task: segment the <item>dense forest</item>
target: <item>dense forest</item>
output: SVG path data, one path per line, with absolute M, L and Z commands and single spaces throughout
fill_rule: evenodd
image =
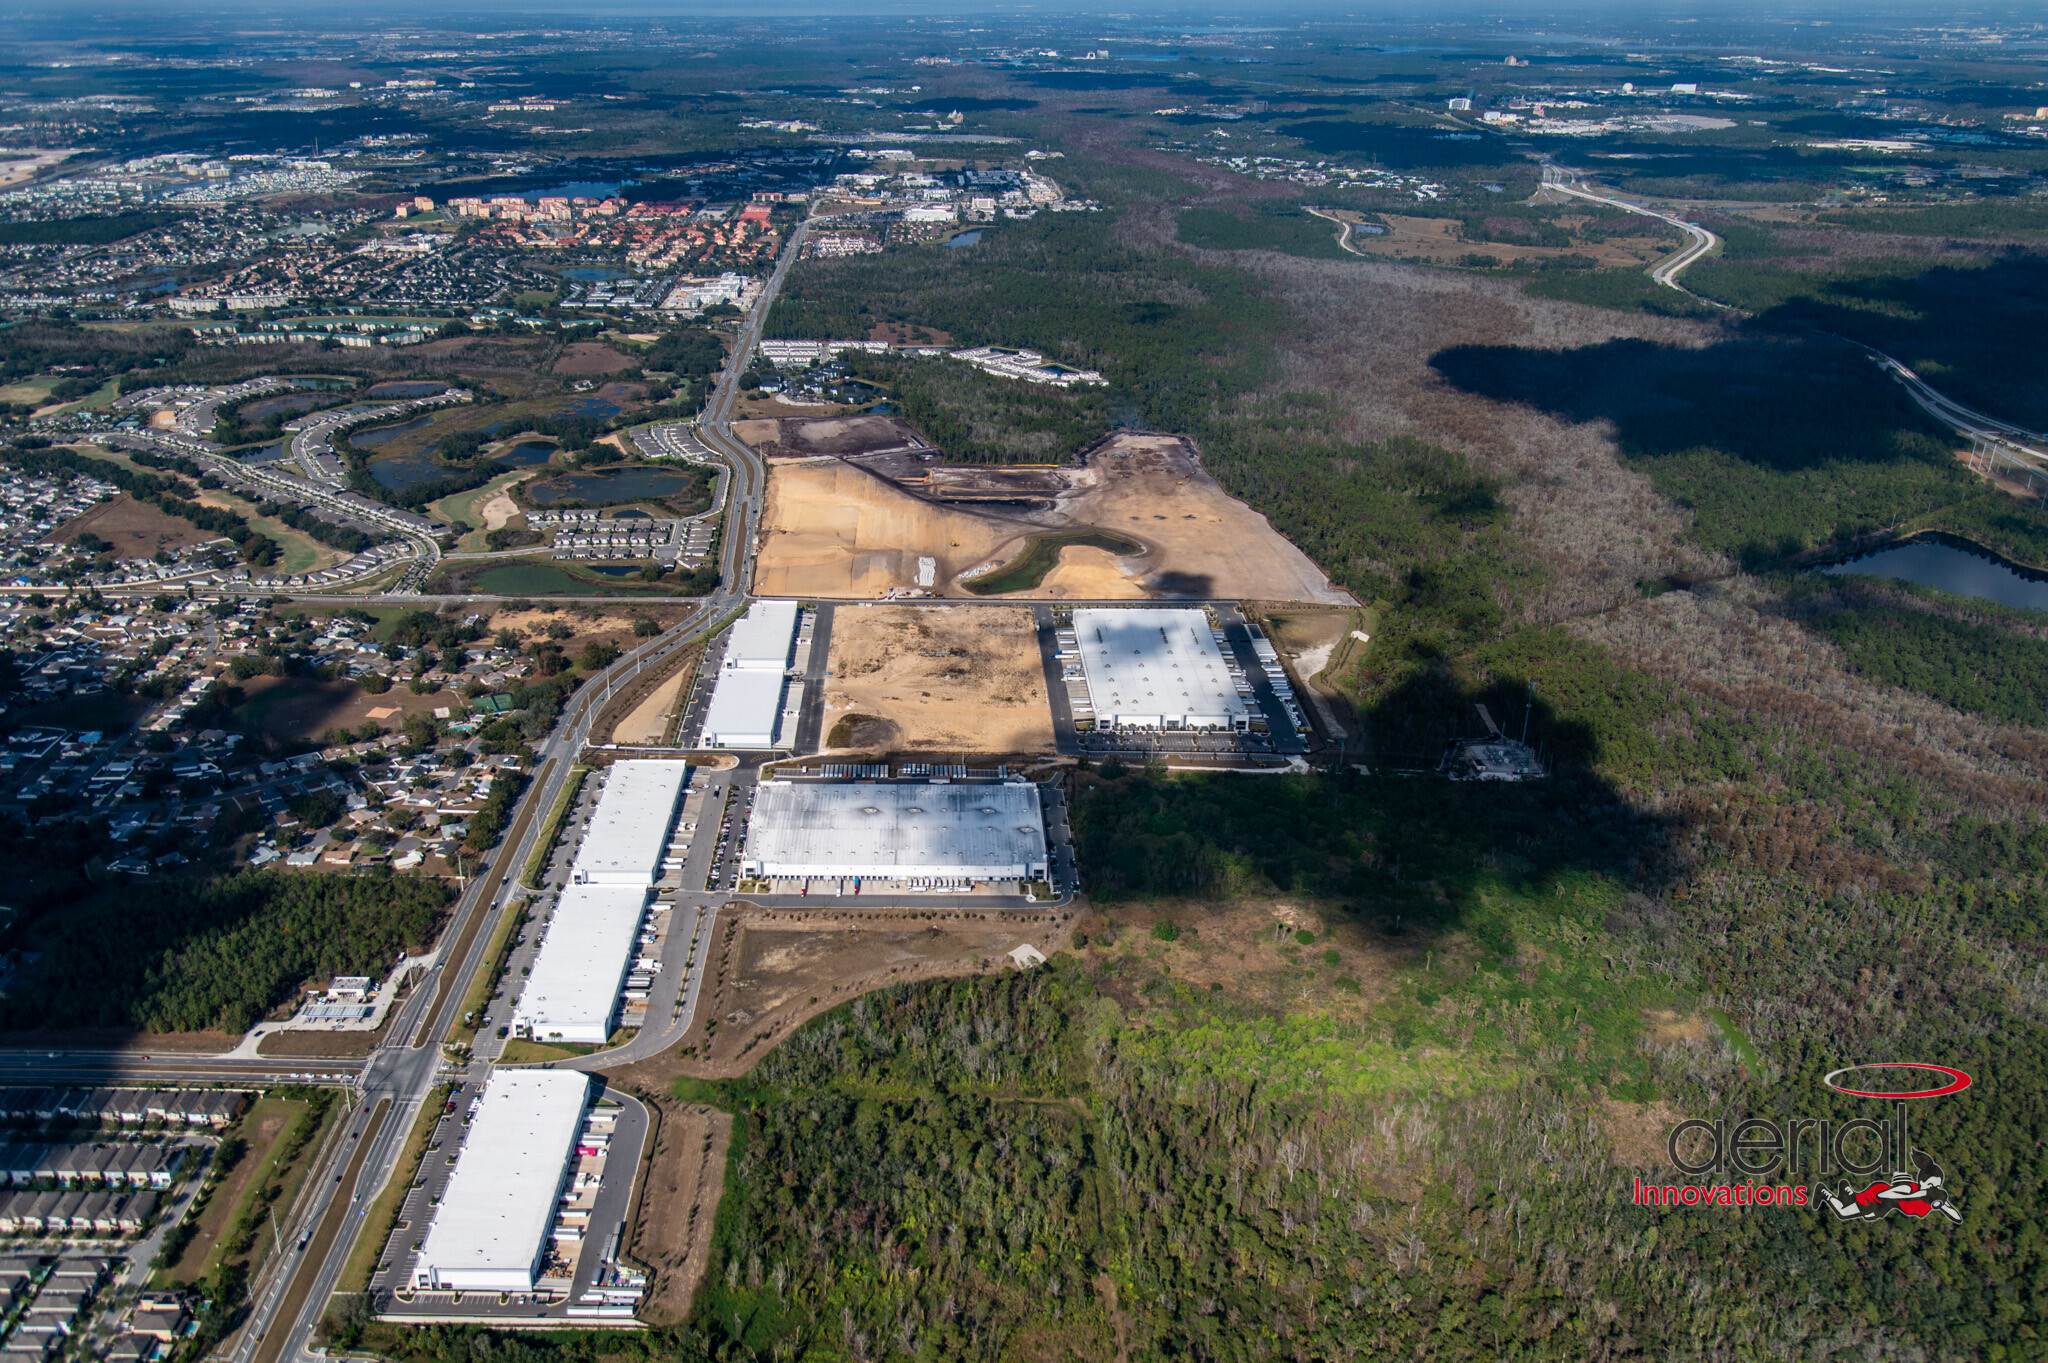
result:
M 28 932 L 39 958 L 0 999 L 0 1026 L 9 1030 L 75 1026 L 244 1032 L 304 981 L 339 974 L 385 975 L 401 952 L 421 950 L 431 942 L 448 891 L 439 882 L 411 877 L 352 877 L 250 872 L 191 882 L 169 882 L 140 897 L 128 886 L 114 886 L 39 919 Z
M 1847 666 L 1857 673 L 1931 698 L 1958 710 L 2035 728 L 2048 728 L 2048 617 L 1900 584 L 1858 578 L 1804 579 L 1786 583 L 1788 604 L 1797 619 L 1841 648 Z
M 1059 463 L 1104 433 L 1111 424 L 1110 410 L 1100 387 L 1061 390 L 1000 379 L 963 363 L 856 353 L 849 356 L 850 373 L 884 387 L 902 414 L 953 463 Z

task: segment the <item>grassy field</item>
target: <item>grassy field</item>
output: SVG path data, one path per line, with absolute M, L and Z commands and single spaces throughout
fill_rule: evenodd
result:
M 214 1273 L 231 1229 L 239 1224 L 262 1188 L 273 1178 L 281 1149 L 290 1136 L 294 1123 L 311 1110 L 312 1104 L 304 1100 L 263 1097 L 257 1100 L 230 1131 L 249 1143 L 249 1151 L 214 1191 L 199 1214 L 199 1229 L 177 1264 L 159 1274 L 161 1281 L 191 1284 Z
M 120 396 L 117 378 L 110 378 L 98 390 L 58 409 L 58 413 L 67 413 L 85 409 L 98 409 L 105 408 Z
M 352 1249 L 336 1289 L 338 1293 L 365 1292 L 404 1205 L 405 1198 L 415 1179 L 436 1123 L 444 1108 L 451 1086 L 439 1085 L 429 1094 L 416 1117 L 390 1181 L 381 1189 L 366 1215 L 363 1229 Z
M 499 476 L 477 488 L 440 499 L 428 505 L 423 512 L 429 517 L 450 523 L 458 521 L 477 527 L 463 537 L 457 547 L 460 552 L 481 552 L 489 548 L 485 540 L 486 532 L 481 527 L 481 520 L 476 508 L 506 487 L 533 473 L 534 469 L 520 469 Z
M 535 1064 L 571 1058 L 591 1053 L 595 1047 L 579 1045 L 551 1045 L 515 1038 L 507 1041 L 500 1059 L 503 1064 Z
M 483 593 L 504 596 L 539 597 L 569 595 L 577 596 L 668 597 L 679 596 L 674 579 L 658 584 L 643 583 L 636 578 L 608 575 L 574 561 L 556 561 L 544 558 L 517 558 L 497 561 L 471 561 L 450 565 L 437 572 L 427 590 L 438 593 Z M 638 571 L 638 562 L 606 565 Z
M 244 518 L 252 529 L 275 540 L 280 545 L 281 559 L 271 571 L 299 573 L 340 561 L 345 556 L 341 552 L 321 545 L 307 536 L 272 518 L 259 515 L 251 503 L 216 491 L 202 489 L 197 498 L 202 504 L 232 512 Z M 145 468 L 120 452 L 89 445 L 81 448 L 88 456 L 150 476 L 161 476 L 161 471 Z M 97 402 L 101 395 L 96 394 L 84 402 Z M 0 400 L 6 400 L 5 389 L 0 389 Z M 203 538 L 206 532 L 194 532 Z
M 60 380 L 57 376 L 36 376 L 0 387 L 0 401 L 40 404 L 47 402 L 51 392 Z
M 993 595 L 1037 587 L 1056 564 L 1061 549 L 1070 545 L 1100 548 L 1120 556 L 1139 553 L 1143 546 L 1117 536 L 1101 532 L 1083 531 L 1035 537 L 1023 555 L 1004 567 L 965 584 L 970 592 L 979 595 Z
M 244 1186 L 208 1256 L 202 1277 L 211 1277 L 243 1229 L 253 1225 L 257 1233 L 248 1251 L 252 1278 L 272 1249 L 269 1210 L 276 1212 L 276 1221 L 282 1229 L 317 1152 L 320 1140 L 343 1106 L 332 1102 L 318 1125 L 286 1163 L 282 1156 L 293 1139 L 293 1129 L 304 1119 L 312 1105 L 296 1099 L 273 1099 L 282 1103 L 293 1103 L 298 1110 L 257 1162 L 254 1175 Z M 266 1189 L 280 1189 L 266 1200 Z

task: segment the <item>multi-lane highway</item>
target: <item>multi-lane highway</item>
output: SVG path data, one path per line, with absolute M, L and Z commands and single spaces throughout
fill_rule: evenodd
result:
M 1910 399 L 1931 417 L 1983 446 L 1990 469 L 2004 463 L 2022 474 L 2030 486 L 2048 488 L 2048 451 L 2033 443 L 2042 437 L 2013 424 L 1978 411 L 1941 394 L 1901 361 L 1864 343 L 1845 337 L 1836 337 L 1863 350 L 1905 389 Z M 1580 173 L 1548 163 L 1543 168 L 1543 185 L 1550 191 L 1617 208 L 1667 223 L 1687 233 L 1688 245 L 1654 265 L 1649 272 L 1653 281 L 1721 309 L 1728 306 L 1684 288 L 1677 276 L 1721 245 L 1721 238 L 1704 227 L 1656 209 L 1588 189 Z
M 1721 239 L 1708 229 L 1669 213 L 1584 188 L 1579 173 L 1547 163 L 1543 168 L 1543 183 L 1547 190 L 1617 208 L 1664 222 L 1682 231 L 1688 238 L 1687 245 L 1650 268 L 1650 277 L 1657 283 L 1696 298 L 1700 297 L 1677 282 L 1677 277 L 1690 265 L 1705 257 L 1721 244 Z M 1712 300 L 1701 298 L 1716 308 L 1726 306 Z
M 613 682 L 714 632 L 744 603 L 752 578 L 752 553 L 765 487 L 765 465 L 729 428 L 739 381 L 791 262 L 799 254 L 806 229 L 801 225 L 787 242 L 780 262 L 743 324 L 698 430 L 706 447 L 730 465 L 721 586 L 685 624 L 633 650 L 575 692 L 538 754 L 538 775 L 526 791 L 497 857 L 459 900 L 443 939 L 448 945 L 392 1021 L 384 1044 L 363 1064 L 357 1082 L 359 1114 L 384 1113 L 372 1126 L 360 1115 L 351 1118 L 352 1136 L 325 1153 L 295 1224 L 321 1231 L 306 1253 L 274 1256 L 273 1275 L 253 1286 L 251 1316 L 239 1341 L 233 1363 L 270 1363 L 302 1357 L 358 1237 L 381 1229 L 367 1226 L 367 1211 L 380 1189 L 395 1175 L 408 1131 L 448 1062 L 441 1045 L 459 1020 L 467 982 L 481 965 L 497 920 L 513 897 L 511 875 L 524 866 L 546 831 L 542 813 L 554 806 Z M 488 1061 L 475 1061 L 461 1076 L 474 1079 L 488 1070 Z M 695 989 L 685 980 L 680 1003 L 693 1012 Z M 334 1211 L 345 1192 L 350 1198 L 345 1215 Z M 708 937 L 696 952 L 700 964 L 708 949 Z

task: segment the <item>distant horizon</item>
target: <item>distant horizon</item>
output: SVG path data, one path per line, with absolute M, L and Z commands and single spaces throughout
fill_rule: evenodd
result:
M 1347 0 L 1302 4 L 1251 5 L 1199 0 L 1134 0 L 1112 12 L 1074 0 L 994 0 L 969 17 L 945 0 L 884 0 L 880 4 L 842 0 L 723 0 L 680 7 L 662 0 L 611 0 L 569 7 L 556 0 L 504 0 L 487 8 L 468 3 L 397 3 L 393 0 L 283 9 L 272 0 L 220 0 L 176 13 L 178 21 L 203 28 L 210 20 L 273 22 L 290 32 L 312 22 L 343 29 L 402 11 L 425 32 L 487 31 L 507 21 L 549 20 L 573 29 L 609 23 L 664 24 L 765 18 L 946 19 L 960 24 L 1079 17 L 1114 28 L 1139 15 L 1162 18 L 1185 14 L 1212 31 L 1242 31 L 1297 22 L 1357 26 L 1425 19 L 1434 25 L 1517 24 L 1531 34 L 1568 42 L 1578 34 L 1545 32 L 1551 27 L 1598 19 L 1605 26 L 1642 29 L 1677 23 L 1712 28 L 1761 20 L 1781 25 L 1927 21 L 1946 30 L 1986 24 L 2034 25 L 2048 41 L 2037 7 L 2015 5 L 1964 12 L 1915 0 L 1892 0 L 1874 5 L 1818 0 L 1790 7 L 1755 0 L 1712 7 L 1641 3 L 1637 0 L 1584 0 L 1580 3 L 1432 3 L 1428 0 L 1387 0 L 1365 9 Z M 97 4 L 18 8 L 6 27 L 54 24 L 89 30 L 97 16 L 165 15 L 167 7 L 154 0 L 103 0 Z

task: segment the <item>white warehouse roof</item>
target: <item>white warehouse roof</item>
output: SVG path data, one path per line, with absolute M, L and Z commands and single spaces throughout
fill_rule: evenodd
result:
M 416 1274 L 417 1284 L 440 1289 L 525 1292 L 532 1289 L 589 1094 L 589 1079 L 578 1072 L 498 1070 L 489 1079 L 463 1148 L 422 1247 Z
M 1203 610 L 1186 608 L 1086 608 L 1074 610 L 1073 621 L 1090 700 L 1099 722 L 1112 726 L 1155 728 L 1248 728 L 1250 707 L 1240 695 Z
M 576 856 L 571 879 L 578 883 L 648 886 L 657 881 L 690 769 L 681 760 L 628 760 L 614 763 L 608 770 L 602 794 Z
M 796 601 L 756 600 L 743 617 L 730 628 L 721 670 L 784 672 L 789 664 L 800 611 Z
M 778 878 L 872 877 L 892 880 L 981 881 L 1043 879 L 1047 864 L 1047 843 L 1038 789 L 1029 783 L 906 783 L 762 781 L 748 821 L 745 867 L 750 873 Z
M 705 713 L 700 739 L 702 746 L 742 749 L 768 749 L 776 746 L 787 678 L 779 671 L 721 670 Z
M 514 1010 L 513 1025 L 537 1040 L 601 1046 L 608 1039 L 621 988 L 634 952 L 648 896 L 647 886 L 565 885 Z

